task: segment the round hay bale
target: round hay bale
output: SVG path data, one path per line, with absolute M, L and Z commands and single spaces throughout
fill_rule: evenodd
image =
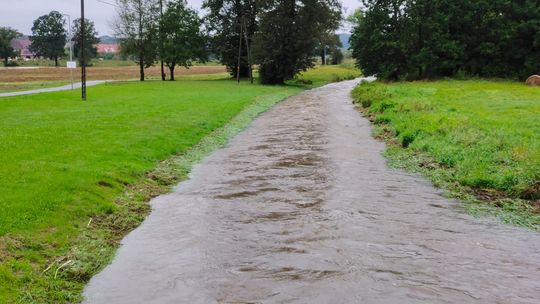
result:
M 540 76 L 538 75 L 532 75 L 526 80 L 526 84 L 530 86 L 540 86 Z

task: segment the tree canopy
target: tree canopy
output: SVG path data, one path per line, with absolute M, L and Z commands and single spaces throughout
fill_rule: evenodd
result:
M 120 41 L 122 51 L 126 54 L 134 57 L 139 65 L 141 82 L 145 80 L 145 69 L 153 65 L 156 60 L 158 55 L 159 31 L 158 26 L 160 18 L 159 3 L 154 0 L 117 0 L 117 18 L 114 25 L 116 34 Z
M 315 50 L 315 55 L 321 57 L 321 64 L 324 65 L 328 63 L 328 59 L 327 56 L 331 56 L 332 59 L 331 64 L 337 64 L 343 59 L 343 55 L 340 50 L 343 46 L 341 41 L 338 35 L 333 32 L 335 31 L 329 31 L 329 32 L 321 34 L 319 38 L 317 46 Z
M 206 26 L 212 36 L 211 45 L 213 51 L 231 74 L 236 76 L 238 61 L 239 47 L 241 56 L 240 61 L 240 77 L 249 77 L 248 53 L 245 41 L 245 37 L 240 37 L 243 17 L 247 31 L 248 43 L 251 44 L 253 35 L 257 29 L 257 20 L 258 6 L 256 0 L 205 0 L 203 3 L 203 8 L 208 10 L 206 17 Z
M 4 61 L 4 65 L 7 66 L 8 64 L 8 59 L 17 55 L 15 51 L 11 45 L 11 41 L 22 35 L 17 31 L 9 27 L 0 27 L 0 56 Z
M 299 72 L 306 70 L 314 65 L 313 53 L 317 46 L 320 36 L 337 29 L 341 20 L 341 6 L 339 1 L 335 0 L 260 0 L 259 28 L 255 35 L 254 44 L 255 57 L 260 65 L 260 75 L 262 83 L 273 84 L 280 84 L 287 80 L 292 78 Z
M 65 28 L 66 23 L 62 15 L 58 11 L 53 11 L 48 14 L 40 17 L 34 21 L 30 38 L 31 41 L 30 50 L 38 56 L 40 56 L 55 60 L 55 66 L 58 66 L 58 59 L 66 53 L 64 48 L 67 40 L 67 36 Z
M 184 0 L 175 0 L 170 3 L 160 22 L 162 40 L 162 53 L 161 57 L 166 64 L 170 71 L 170 80 L 174 80 L 174 70 L 177 65 L 183 66 L 187 68 L 196 60 L 205 61 L 205 37 L 201 31 L 201 24 L 196 11 L 186 7 Z
M 84 30 L 85 36 L 84 44 L 85 48 L 84 52 L 85 56 L 85 64 L 87 65 L 90 63 L 91 59 L 97 57 L 97 49 L 96 45 L 101 41 L 97 36 L 98 34 L 96 30 L 93 22 L 85 18 L 85 32 Z M 79 18 L 74 21 L 72 30 L 73 34 L 73 43 L 74 41 L 73 49 L 74 53 L 78 60 L 80 65 L 82 65 L 81 57 L 82 53 L 81 44 L 82 37 L 81 28 L 81 19 Z
M 509 1 L 505 0 L 482 0 L 474 1 L 452 0 L 364 0 L 364 10 L 356 13 L 352 18 L 356 23 L 351 40 L 351 48 L 360 68 L 367 74 L 378 74 L 380 78 L 393 79 L 410 79 L 435 78 L 460 74 L 493 77 L 507 77 L 524 78 L 540 71 L 540 3 L 536 0 Z

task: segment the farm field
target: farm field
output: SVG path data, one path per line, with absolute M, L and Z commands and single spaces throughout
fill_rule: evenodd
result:
M 540 90 L 517 82 L 480 80 L 460 81 L 447 80 L 431 82 L 393 83 L 385 84 L 381 83 L 365 84 L 356 88 L 353 95 L 364 111 L 376 125 L 375 132 L 378 137 L 385 138 L 390 144 L 386 154 L 394 165 L 422 172 L 430 177 L 435 184 L 451 191 L 454 195 L 471 203 L 466 206 L 473 212 L 485 212 L 494 214 L 506 221 L 536 230 L 540 229 L 540 135 Z M 489 204 L 478 204 L 485 201 Z
M 0 68 L 0 90 L 8 91 L 10 86 L 22 86 L 22 83 L 47 83 L 53 85 L 57 82 L 64 82 L 64 84 L 70 81 L 70 73 L 68 69 L 63 67 L 36 67 L 32 68 Z M 87 80 L 134 80 L 139 78 L 139 68 L 136 66 L 121 66 L 119 67 L 91 67 L 87 68 Z M 221 74 L 226 72 L 225 67 L 221 66 L 194 66 L 188 69 L 180 68 L 174 72 L 179 77 L 190 75 Z M 145 70 L 146 76 L 150 79 L 160 79 L 160 67 L 152 67 Z M 73 70 L 74 80 L 80 79 L 80 69 Z
M 90 277 L 109 262 L 118 241 L 123 235 L 140 223 L 150 209 L 146 203 L 151 197 L 168 191 L 171 186 L 187 176 L 191 164 L 236 133 L 259 113 L 279 101 L 308 87 L 299 85 L 275 86 L 252 85 L 244 81 L 240 86 L 228 79 L 218 79 L 219 74 L 190 77 L 174 82 L 149 81 L 143 82 L 116 82 L 89 88 L 89 102 L 79 102 L 78 91 L 68 91 L 0 99 L 0 141 L 5 144 L 0 146 L 0 206 L 3 211 L 0 218 L 0 303 L 51 303 L 76 302 L 81 299 L 80 291 Z M 307 72 L 303 77 L 318 85 L 340 78 L 359 76 L 359 71 L 344 68 L 324 67 Z M 189 70 L 209 73 L 218 72 L 221 67 L 194 67 Z M 236 122 L 232 131 L 225 134 L 217 132 L 232 120 Z M 47 77 L 63 79 L 59 72 L 52 71 Z M 183 155 L 191 155 L 187 165 L 177 165 L 186 162 Z M 209 136 L 211 140 L 200 145 L 202 139 Z
M 55 87 L 63 86 L 71 83 L 67 81 L 58 80 L 60 81 L 47 81 L 15 82 L 0 82 L 0 93 L 15 92 L 22 91 L 39 89 Z

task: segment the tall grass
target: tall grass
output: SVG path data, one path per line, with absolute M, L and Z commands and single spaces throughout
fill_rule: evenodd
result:
M 468 81 L 447 80 L 434 82 L 395 83 L 386 84 L 380 83 L 364 84 L 356 88 L 353 93 L 356 101 L 362 106 L 377 126 L 376 130 L 377 134 L 397 144 L 424 167 L 435 167 L 444 171 L 435 178 L 467 189 L 478 198 L 501 205 L 500 201 L 504 199 L 522 199 L 534 204 L 540 197 L 540 90 L 513 82 L 480 80 Z

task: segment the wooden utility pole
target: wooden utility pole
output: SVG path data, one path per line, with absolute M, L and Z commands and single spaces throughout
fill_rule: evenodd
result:
M 86 70 L 85 47 L 85 25 L 84 4 L 84 0 L 81 0 L 81 44 L 80 42 L 81 50 L 81 96 L 83 101 L 86 101 Z
M 166 79 L 164 70 L 163 53 L 163 36 L 162 25 L 160 24 L 159 30 L 160 34 L 160 38 L 159 36 L 160 42 L 160 53 L 161 71 L 161 75 L 162 81 L 165 81 Z M 163 0 L 160 0 L 160 23 L 162 23 L 163 17 Z
M 243 14 L 242 19 L 242 24 L 245 40 L 247 51 L 247 57 L 249 69 L 249 75 L 251 84 L 253 84 L 253 75 L 251 57 L 251 53 L 248 35 L 247 23 L 245 19 L 245 17 Z
M 242 42 L 243 36 L 242 38 L 243 30 L 243 13 L 240 19 L 240 24 L 239 43 L 238 56 L 237 75 L 237 79 L 238 85 L 240 82 L 240 78 L 241 60 Z

